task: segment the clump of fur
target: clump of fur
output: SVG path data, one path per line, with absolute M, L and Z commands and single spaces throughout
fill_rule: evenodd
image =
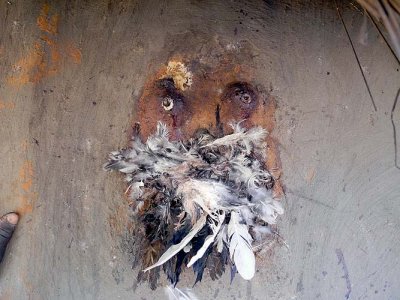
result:
M 116 170 L 124 173 L 128 186 L 127 191 L 134 204 L 135 214 L 143 229 L 138 234 L 139 246 L 143 272 L 139 272 L 139 280 L 148 280 L 152 288 L 156 287 L 161 266 L 172 284 L 177 285 L 183 266 L 192 267 L 196 276 L 195 283 L 201 280 L 206 268 L 213 280 L 218 279 L 224 272 L 228 264 L 233 276 L 237 271 L 245 280 L 250 280 L 255 274 L 254 240 L 261 243 L 270 232 L 269 225 L 275 223 L 278 216 L 284 212 L 279 201 L 272 198 L 271 189 L 274 183 L 274 179 L 258 158 L 264 157 L 266 131 L 259 126 L 246 130 L 238 124 L 232 124 L 233 132 L 217 139 L 207 131 L 198 132 L 195 137 L 187 141 L 170 141 L 166 124 L 158 123 L 156 132 L 148 138 L 145 144 L 135 135 L 131 147 L 110 153 L 108 163 L 103 167 L 107 170 Z

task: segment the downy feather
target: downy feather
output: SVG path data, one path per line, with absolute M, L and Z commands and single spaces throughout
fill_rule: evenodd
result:
M 284 213 L 284 210 L 280 202 L 273 199 L 270 191 L 263 187 L 257 188 L 259 187 L 253 187 L 248 189 L 248 193 L 252 196 L 252 202 L 255 204 L 250 208 L 256 216 L 260 219 L 270 224 L 275 224 L 278 216 Z
M 282 206 L 279 201 L 273 200 L 269 202 L 265 201 L 260 201 L 260 203 L 254 207 L 257 209 L 258 215 L 259 218 L 266 222 L 270 224 L 275 224 L 278 216 L 284 213 L 284 210 Z
M 182 196 L 184 208 L 193 202 L 200 206 L 203 210 L 209 214 L 213 211 L 220 209 L 230 209 L 244 204 L 242 200 L 226 185 L 222 183 L 210 180 L 204 180 L 190 179 L 179 185 L 177 189 L 177 194 Z

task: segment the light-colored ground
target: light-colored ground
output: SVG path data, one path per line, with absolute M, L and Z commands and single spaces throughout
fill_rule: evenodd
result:
M 0 299 L 163 299 L 162 290 L 151 291 L 144 285 L 134 287 L 135 272 L 129 268 L 127 247 L 121 245 L 125 231 L 124 221 L 114 218 L 116 209 L 125 214 L 122 192 L 125 186 L 116 174 L 106 174 L 101 167 L 108 152 L 126 144 L 127 132 L 135 116 L 134 105 L 139 98 L 146 77 L 175 54 L 230 45 L 250 44 L 253 57 L 251 65 L 258 83 L 265 87 L 272 87 L 278 103 L 275 135 L 279 141 L 287 197 L 284 202 L 286 213 L 279 222 L 280 232 L 287 245 L 276 248 L 271 259 L 258 263 L 257 275 L 250 283 L 237 278 L 231 286 L 227 275 L 215 283 L 206 278 L 194 288 L 200 299 L 398 299 L 400 292 L 400 169 L 395 167 L 395 150 L 391 113 L 396 93 L 400 85 L 400 66 L 372 23 L 357 8 L 340 4 L 342 16 L 360 63 L 360 68 L 342 22 L 333 3 L 297 1 L 285 4 L 281 1 L 118 1 L 56 1 L 47 8 L 41 2 L 9 0 L 0 2 L 0 214 L 16 209 L 24 213 L 0 272 Z M 396 140 L 400 141 L 400 103 L 392 114 L 398 129 Z M 181 285 L 192 283 L 192 275 L 188 271 Z M 371 96 L 368 92 L 361 69 L 370 88 Z

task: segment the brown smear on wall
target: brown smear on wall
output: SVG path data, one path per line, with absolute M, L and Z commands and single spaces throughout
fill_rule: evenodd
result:
M 173 57 L 170 61 L 182 61 L 192 73 L 193 82 L 190 87 L 179 93 L 184 100 L 184 107 L 177 115 L 173 115 L 164 109 L 161 105 L 163 94 L 159 87 L 159 80 L 172 75 L 167 73 L 167 65 L 163 66 L 153 75 L 148 78 L 145 84 L 143 92 L 137 104 L 136 117 L 133 122 L 140 122 L 141 136 L 143 140 L 156 130 L 157 121 L 161 121 L 168 125 L 172 139 L 188 139 L 200 128 L 204 128 L 215 134 L 218 134 L 216 116 L 219 109 L 220 127 L 226 133 L 230 131 L 229 122 L 237 122 L 247 119 L 242 123 L 246 127 L 258 125 L 266 129 L 269 134 L 267 138 L 267 153 L 266 166 L 276 180 L 273 192 L 274 196 L 278 198 L 283 196 L 282 185 L 280 181 L 281 173 L 281 162 L 279 157 L 278 142 L 274 137 L 276 101 L 274 97 L 265 91 L 256 89 L 258 96 L 257 106 L 249 114 L 243 115 L 237 107 L 230 107 L 231 103 L 222 102 L 224 88 L 234 82 L 247 82 L 254 86 L 254 78 L 250 67 L 239 63 L 240 57 L 228 53 L 218 59 L 218 63 L 213 62 L 209 64 L 204 63 L 204 59 L 192 58 Z
M 49 13 L 51 9 L 49 5 L 45 3 L 37 19 L 37 25 L 41 32 L 41 36 L 32 46 L 30 51 L 25 56 L 21 58 L 13 65 L 12 74 L 8 76 L 7 81 L 10 85 L 19 86 L 30 83 L 39 83 L 43 78 L 56 75 L 60 71 L 62 64 L 62 59 L 66 58 L 71 60 L 75 64 L 81 64 L 81 52 L 72 42 L 64 43 L 58 42 L 58 36 L 59 15 L 57 14 L 50 15 Z

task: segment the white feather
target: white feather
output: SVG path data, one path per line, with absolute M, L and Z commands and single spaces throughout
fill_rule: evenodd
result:
M 251 244 L 252 240 L 251 236 L 248 231 L 247 225 L 243 224 L 240 224 L 241 219 L 239 213 L 232 211 L 231 214 L 231 218 L 228 226 L 229 248 L 230 256 L 236 267 L 238 272 L 244 280 L 248 280 L 252 279 L 255 273 L 255 258 Z
M 223 211 L 222 214 L 216 214 L 216 221 L 215 219 L 216 224 L 212 223 L 210 225 L 211 228 L 213 233 L 205 238 L 205 240 L 203 244 L 199 250 L 197 252 L 191 259 L 187 265 L 188 268 L 192 266 L 196 261 L 202 257 L 207 250 L 209 246 L 213 243 L 218 233 L 225 218 L 225 214 Z M 210 221 L 214 223 L 214 220 Z
M 264 140 L 268 132 L 263 128 L 259 126 L 258 126 L 250 128 L 247 132 L 246 130 L 246 139 L 251 141 L 256 144 Z
M 197 296 L 190 290 L 186 288 L 187 289 L 182 290 L 172 286 L 166 286 L 164 290 L 168 298 L 168 300 L 198 300 Z
M 261 143 L 265 137 L 267 133 L 267 131 L 261 127 L 254 127 L 250 129 L 246 132 L 244 129 L 236 125 L 234 133 L 225 136 L 215 140 L 201 147 L 208 147 L 229 146 L 233 146 L 238 144 L 244 146 L 248 155 L 252 149 L 252 145 Z
M 234 130 L 234 133 L 243 133 L 245 130 L 245 128 L 241 126 L 241 122 L 242 123 L 246 120 L 242 120 L 238 122 L 230 122 L 228 123 L 230 127 Z
M 185 247 L 193 238 L 204 226 L 206 222 L 206 217 L 204 214 L 194 225 L 189 233 L 183 238 L 181 242 L 168 248 L 155 264 L 143 270 L 143 272 L 146 272 L 152 269 L 165 263 L 181 250 L 185 248 Z
M 120 167 L 119 171 L 123 173 L 131 173 L 137 170 L 138 168 L 136 164 L 129 163 L 129 162 L 120 161 Z

